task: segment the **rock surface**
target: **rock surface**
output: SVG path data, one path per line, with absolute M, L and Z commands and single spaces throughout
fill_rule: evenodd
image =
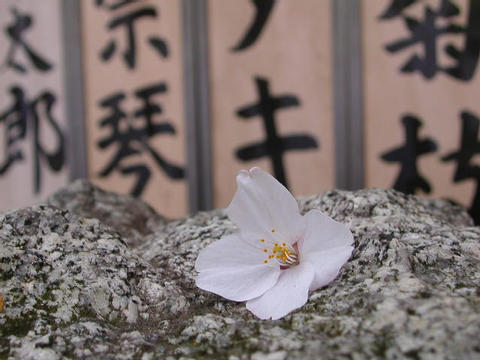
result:
M 120 234 L 125 241 L 130 247 L 134 247 L 142 243 L 147 235 L 152 234 L 155 228 L 164 224 L 165 220 L 150 207 L 146 203 L 128 196 L 104 191 L 85 180 L 80 179 L 75 181 L 69 186 L 52 195 L 46 202 L 50 205 L 64 209 L 75 215 L 88 218 L 96 218 L 105 225 L 111 226 L 114 230 Z
M 189 218 L 167 222 L 142 203 L 127 197 L 103 192 L 84 182 L 77 182 L 56 194 L 45 204 L 0 214 L 0 292 L 4 300 L 4 311 L 0 313 L 0 359 L 193 359 L 457 359 L 479 359 L 480 354 L 480 230 L 462 209 L 443 201 L 426 201 L 387 190 L 333 191 L 298 201 L 302 210 L 320 209 L 337 220 L 350 224 L 355 240 L 355 248 L 352 258 L 343 268 L 338 278 L 328 286 L 312 293 L 307 305 L 278 321 L 262 321 L 255 318 L 246 310 L 244 304 L 228 301 L 195 287 L 193 266 L 200 249 L 236 229 L 221 210 L 201 213 Z

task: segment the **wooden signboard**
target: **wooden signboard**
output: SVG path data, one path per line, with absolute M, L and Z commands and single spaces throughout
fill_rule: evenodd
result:
M 183 95 L 181 29 L 181 2 L 176 0 L 146 0 L 131 2 L 108 0 L 102 1 L 86 0 L 81 2 L 84 60 L 85 95 L 86 101 L 88 165 L 90 179 L 100 187 L 122 193 L 129 193 L 142 198 L 162 214 L 172 218 L 187 214 L 187 202 L 185 140 L 185 130 L 183 110 Z
M 228 205 L 236 189 L 235 176 L 239 170 L 258 166 L 270 172 L 287 185 L 295 195 L 306 195 L 321 192 L 334 186 L 334 138 L 332 92 L 331 8 L 329 0 L 280 1 L 270 0 L 261 1 L 243 0 L 208 0 L 208 11 L 212 145 L 213 158 L 214 204 L 218 207 Z
M 17 0 L 2 0 L 0 7 L 0 94 L 0 211 L 25 206 L 41 200 L 68 182 L 69 166 L 67 159 L 67 125 L 65 112 L 61 1 L 57 0 L 39 1 Z
M 368 0 L 363 2 L 362 16 L 364 68 L 366 183 L 371 187 L 392 187 L 422 196 L 453 198 L 468 207 L 475 207 L 477 189 L 480 178 L 478 167 L 478 125 L 480 117 L 480 104 L 478 97 L 480 90 L 480 80 L 478 68 L 479 50 L 480 2 L 467 0 L 431 1 Z M 472 213 L 480 214 L 480 209 L 472 209 Z

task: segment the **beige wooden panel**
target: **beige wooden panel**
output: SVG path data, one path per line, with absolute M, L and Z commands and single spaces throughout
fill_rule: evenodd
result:
M 246 120 L 239 117 L 236 112 L 246 105 L 251 105 L 260 100 L 254 77 L 268 78 L 271 96 L 295 95 L 300 102 L 301 106 L 280 108 L 276 113 L 276 124 L 279 135 L 308 134 L 319 143 L 319 148 L 315 149 L 287 151 L 284 157 L 284 165 L 290 188 L 296 195 L 306 195 L 320 192 L 333 187 L 334 169 L 333 153 L 334 141 L 332 93 L 331 9 L 329 0 L 276 1 L 264 28 L 254 44 L 241 51 L 232 51 L 247 31 L 255 16 L 255 8 L 251 0 L 208 0 L 211 89 L 212 136 L 214 191 L 214 202 L 217 207 L 227 205 L 235 192 L 235 176 L 240 169 L 259 166 L 268 171 L 273 172 L 269 157 L 242 162 L 236 158 L 235 153 L 239 148 L 266 139 L 260 115 Z
M 363 26 L 364 79 L 365 99 L 365 130 L 366 182 L 368 187 L 391 187 L 400 171 L 400 166 L 396 163 L 386 163 L 379 158 L 381 154 L 405 143 L 404 130 L 400 122 L 402 115 L 408 113 L 416 115 L 424 123 L 419 132 L 420 139 L 431 137 L 437 144 L 438 150 L 420 157 L 417 162 L 419 173 L 424 176 L 433 188 L 430 197 L 449 197 L 469 206 L 475 188 L 473 180 L 468 180 L 455 184 L 453 178 L 456 168 L 456 162 L 442 162 L 441 157 L 458 150 L 460 141 L 461 123 L 460 113 L 465 110 L 472 112 L 480 117 L 480 104 L 478 100 L 480 85 L 478 69 L 471 81 L 461 81 L 440 70 L 429 80 L 419 72 L 403 73 L 399 71 L 414 53 L 423 58 L 425 51 L 421 43 L 390 54 L 383 48 L 388 44 L 411 36 L 401 16 L 380 22 L 379 17 L 392 2 L 384 0 L 369 0 L 363 2 L 362 14 Z M 445 54 L 444 47 L 449 43 L 455 44 L 460 50 L 463 46 L 463 35 L 445 35 L 437 38 L 437 46 L 436 53 L 439 66 L 449 67 L 456 63 Z M 440 1 L 420 1 L 405 9 L 404 13 L 424 22 L 426 5 L 435 11 L 440 7 Z M 452 18 L 453 22 L 465 27 L 468 13 L 468 1 L 458 0 L 453 2 L 459 6 L 461 14 Z M 444 18 L 436 21 L 436 26 L 444 26 L 448 23 Z M 419 195 L 426 196 L 420 191 Z
M 90 179 L 103 188 L 123 193 L 130 193 L 136 185 L 139 172 L 123 173 L 119 170 L 137 166 L 148 168 L 151 175 L 140 196 L 165 216 L 176 217 L 187 213 L 187 188 L 185 179 L 171 179 L 155 160 L 151 151 L 155 152 L 170 165 L 184 168 L 186 163 L 185 150 L 185 131 L 183 109 L 181 28 L 181 0 L 148 0 L 131 3 L 119 8 L 113 9 L 109 7 L 120 1 L 105 1 L 104 6 L 96 6 L 93 0 L 81 1 L 82 13 L 87 131 L 88 165 Z M 152 104 L 160 106 L 162 111 L 153 115 L 152 123 L 156 125 L 167 122 L 175 129 L 175 134 L 160 132 L 143 133 L 142 141 L 135 139 L 124 144 L 123 148 L 131 148 L 140 152 L 131 156 L 124 157 L 109 174 L 103 177 L 99 175 L 110 163 L 122 148 L 121 143 L 117 141 L 103 148 L 99 148 L 99 142 L 109 137 L 112 131 L 112 126 L 101 127 L 101 121 L 111 113 L 110 108 L 99 106 L 100 102 L 113 94 L 120 92 L 126 97 L 120 102 L 120 107 L 126 114 L 126 118 L 120 119 L 120 132 L 131 133 L 128 129 L 145 130 L 146 122 L 144 117 L 134 118 L 134 113 L 142 107 L 143 102 L 134 92 L 162 82 L 168 87 L 167 92 L 157 93 L 151 97 Z M 126 26 L 120 25 L 109 30 L 108 25 L 123 16 L 150 12 L 156 12 L 156 16 L 140 15 L 133 23 L 136 44 L 135 65 L 130 67 L 124 56 L 128 47 Z M 167 44 L 168 56 L 164 56 L 149 40 L 153 37 Z M 104 62 L 99 54 L 105 50 L 110 41 L 114 41 L 116 47 L 111 53 L 111 57 Z M 152 151 L 147 150 L 145 144 L 149 146 Z
M 38 114 L 38 143 L 48 155 L 57 152 L 65 156 L 66 143 L 62 150 L 60 137 L 46 117 L 50 113 L 54 123 L 58 125 L 62 135 L 68 141 L 66 132 L 67 124 L 65 116 L 64 79 L 61 12 L 61 0 L 32 1 L 26 0 L 1 0 L 0 6 L 0 92 L 0 169 L 16 153 L 21 154 L 22 159 L 16 160 L 0 175 L 0 210 L 10 209 L 25 206 L 46 198 L 51 193 L 68 182 L 69 164 L 64 160 L 58 162 L 61 166 L 54 172 L 34 143 L 34 113 Z M 14 110 L 9 116 L 5 116 L 20 98 L 13 95 L 14 87 L 18 94 L 23 93 L 26 106 L 30 105 L 32 111 L 25 114 L 23 118 L 20 112 Z M 12 47 L 12 38 L 5 32 L 10 28 L 15 29 L 25 44 Z M 38 193 L 35 189 L 34 170 L 35 154 L 39 155 L 39 170 Z M 25 45 L 41 60 L 36 65 L 33 59 L 27 53 Z M 49 113 L 45 107 L 48 101 L 46 94 L 55 98 Z M 30 24 L 22 30 L 15 27 L 16 20 Z M 36 100 L 38 104 L 34 110 L 33 104 Z M 7 145 L 8 139 L 12 140 L 11 145 Z M 21 135 L 23 128 L 25 133 Z

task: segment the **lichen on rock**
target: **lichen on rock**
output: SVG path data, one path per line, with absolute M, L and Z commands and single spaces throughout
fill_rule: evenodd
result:
M 427 201 L 390 190 L 333 191 L 298 200 L 303 212 L 315 208 L 350 226 L 355 238 L 355 251 L 336 280 L 326 287 L 314 292 L 304 307 L 277 321 L 260 321 L 246 310 L 244 304 L 229 301 L 195 287 L 194 262 L 200 250 L 210 243 L 236 230 L 222 210 L 203 212 L 181 220 L 166 221 L 138 201 L 128 197 L 102 192 L 86 182 L 77 182 L 56 194 L 45 204 L 0 214 L 0 292 L 4 298 L 5 309 L 0 314 L 0 358 L 37 359 L 95 359 L 319 359 L 413 359 L 474 359 L 480 357 L 480 228 L 474 227 L 464 209 L 441 200 Z M 105 217 L 97 209 L 106 209 L 113 215 Z

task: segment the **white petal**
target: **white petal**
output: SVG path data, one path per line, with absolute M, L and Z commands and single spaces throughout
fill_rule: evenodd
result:
M 227 209 L 227 213 L 229 217 L 241 230 L 263 235 L 263 237 L 270 236 L 272 241 L 285 242 L 293 244 L 302 236 L 305 225 L 303 217 L 299 213 L 298 205 L 295 199 L 289 191 L 271 175 L 256 167 L 248 171 L 244 170 L 239 173 L 237 177 L 237 183 L 238 189 L 231 203 Z
M 304 305 L 308 299 L 308 294 L 311 282 L 313 281 L 314 275 L 313 267 L 308 263 L 303 263 L 282 271 L 276 285 L 267 291 L 262 296 L 248 301 L 246 306 L 248 310 L 261 319 L 271 319 L 276 320 L 286 315 L 290 312 Z
M 201 251 L 196 261 L 195 268 L 199 273 L 196 282 L 198 287 L 217 294 L 230 300 L 239 301 L 243 301 L 257 297 L 261 295 L 275 284 L 280 274 L 280 267 L 272 262 L 265 264 L 264 261 L 267 257 L 263 250 L 255 247 L 242 240 L 239 234 L 237 233 L 225 237 L 211 244 Z
M 250 243 L 243 240 L 243 236 L 238 232 L 223 237 L 219 240 L 212 243 L 199 252 L 195 265 L 195 269 L 198 271 L 208 270 L 222 268 L 230 268 L 240 266 L 263 264 L 263 261 L 267 258 L 264 252 L 260 248 L 252 246 Z
M 200 272 L 196 280 L 196 285 L 202 289 L 216 294 L 233 301 L 246 301 L 257 297 L 263 294 L 277 282 L 281 270 L 276 270 L 272 267 L 257 265 L 255 266 L 242 267 L 219 270 L 209 270 Z
M 318 210 L 310 210 L 304 217 L 306 220 L 306 229 L 303 237 L 298 245 L 301 259 L 305 255 L 311 253 L 331 249 L 337 247 L 348 246 L 353 244 L 353 236 L 348 226 L 338 222 L 329 217 Z
M 308 254 L 303 261 L 310 263 L 313 266 L 315 273 L 314 279 L 310 287 L 310 291 L 313 291 L 327 285 L 336 278 L 341 268 L 349 259 L 353 250 L 353 246 L 343 246 Z

